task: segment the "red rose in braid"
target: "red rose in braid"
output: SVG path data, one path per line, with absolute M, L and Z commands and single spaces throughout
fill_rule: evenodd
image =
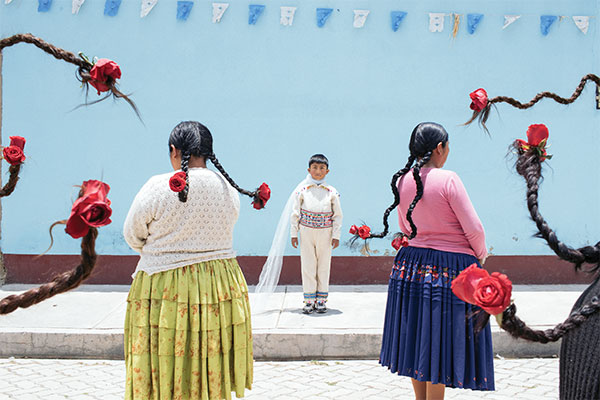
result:
M 117 79 L 121 78 L 121 70 L 117 63 L 108 59 L 99 59 L 94 65 L 90 71 L 91 80 L 88 82 L 98 91 L 98 95 L 102 92 L 110 91 L 110 84 L 115 83 Z
M 73 205 L 70 217 L 67 222 L 65 231 L 74 238 L 79 238 L 85 236 L 88 232 L 90 227 L 99 227 L 107 225 L 111 223 L 110 217 L 112 213 L 110 206 L 111 202 L 107 198 L 107 194 L 110 189 L 109 185 L 96 180 L 90 180 L 84 182 L 81 189 L 81 197 L 78 198 Z
M 26 158 L 23 152 L 26 140 L 22 137 L 18 136 L 10 136 L 10 145 L 3 148 L 3 157 L 9 164 L 14 165 L 18 165 L 24 162 Z

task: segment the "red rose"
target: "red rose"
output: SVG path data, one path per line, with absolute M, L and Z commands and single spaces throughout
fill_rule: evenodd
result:
M 409 238 L 407 236 L 403 236 L 401 240 L 401 243 L 402 247 L 408 247 L 409 245 Z
M 398 236 L 399 237 L 394 238 L 392 242 L 392 247 L 397 250 L 399 250 L 402 245 L 402 237 Z
M 14 165 L 18 165 L 24 162 L 26 158 L 23 152 L 22 148 L 14 145 L 11 145 L 3 148 L 3 157 L 9 164 Z
M 363 225 L 359 228 L 358 229 L 358 234 L 362 239 L 366 239 L 370 237 L 370 231 L 371 231 L 370 227 L 366 226 L 367 225 Z
M 480 88 L 470 93 L 470 97 L 472 101 L 470 105 L 471 109 L 478 112 L 482 111 L 488 104 L 488 97 L 487 92 L 482 88 Z
M 495 272 L 490 276 L 488 272 L 478 267 L 477 264 L 473 264 L 461 272 L 453 281 L 451 287 L 454 294 L 460 299 L 466 302 L 480 307 L 491 315 L 496 315 L 502 313 L 510 304 L 510 298 L 512 290 L 512 284 L 506 275 Z
M 110 217 L 112 213 L 110 206 L 111 202 L 107 199 L 107 194 L 110 189 L 109 185 L 100 181 L 93 180 L 83 182 L 80 196 L 74 203 L 72 207 L 71 214 L 67 222 L 65 232 L 75 238 L 79 238 L 85 236 L 88 232 L 90 227 L 99 227 L 107 225 L 111 223 Z
M 491 276 L 481 279 L 478 284 L 474 294 L 475 304 L 483 309 L 490 314 L 495 315 L 502 313 L 510 304 L 510 299 L 512 288 L 512 284 L 506 275 L 495 272 L 494 271 Z
M 527 133 L 528 144 L 534 147 L 538 146 L 545 140 L 547 141 L 549 134 L 548 128 L 543 124 L 533 124 L 528 127 Z
M 26 139 L 22 137 L 18 136 L 11 136 L 10 139 L 10 146 L 15 146 L 21 149 L 22 150 L 24 150 L 25 142 L 26 144 Z
M 271 191 L 269 187 L 266 183 L 263 182 L 259 187 L 257 190 L 257 197 L 253 200 L 252 204 L 255 209 L 261 209 L 265 206 L 271 195 Z
M 97 89 L 98 93 L 110 90 L 109 84 L 114 82 L 121 77 L 121 70 L 117 63 L 111 60 L 105 59 L 99 59 L 94 65 L 90 72 L 91 79 L 90 84 Z
M 170 189 L 175 192 L 180 192 L 185 189 L 186 183 L 186 173 L 182 171 L 176 173 L 170 178 L 169 183 Z
M 353 235 L 357 234 L 359 229 L 356 225 L 352 225 L 350 228 L 349 233 Z
M 475 304 L 474 293 L 477 286 L 480 280 L 489 276 L 488 272 L 478 267 L 478 265 L 474 263 L 462 271 L 460 273 L 452 282 L 451 287 L 454 294 L 460 299 L 471 304 Z

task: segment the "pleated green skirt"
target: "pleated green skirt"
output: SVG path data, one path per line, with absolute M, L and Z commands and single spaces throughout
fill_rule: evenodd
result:
M 126 399 L 136 400 L 207 399 L 231 399 L 231 392 L 243 398 L 245 389 L 251 389 L 253 378 L 253 356 L 251 323 L 247 284 L 236 259 L 209 261 L 149 275 L 144 272 L 137 272 L 128 296 L 125 323 Z

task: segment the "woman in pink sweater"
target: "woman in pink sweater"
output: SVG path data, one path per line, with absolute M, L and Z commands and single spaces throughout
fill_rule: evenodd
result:
M 464 269 L 473 264 L 481 265 L 487 256 L 484 229 L 457 174 L 442 168 L 449 154 L 448 134 L 441 125 L 433 123 L 420 123 L 413 131 L 409 143 L 410 154 L 407 164 L 393 176 L 392 185 L 395 201 L 384 213 L 384 232 L 369 236 L 383 238 L 389 233 L 388 216 L 398 206 L 399 224 L 402 231 L 395 240 L 400 247 L 390 276 L 380 363 L 395 373 L 412 378 L 416 399 L 443 399 L 445 387 L 479 390 L 494 390 L 493 353 L 489 322 L 477 335 L 473 331 L 473 315 L 478 309 L 458 299 L 451 291 L 452 280 Z

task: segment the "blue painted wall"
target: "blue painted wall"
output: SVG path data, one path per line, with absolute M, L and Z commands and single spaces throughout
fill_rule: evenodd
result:
M 408 137 L 414 126 L 425 119 L 442 123 L 451 134 L 451 152 L 447 167 L 459 173 L 484 224 L 494 255 L 551 254 L 542 241 L 531 238 L 534 228 L 525 208 L 523 180 L 515 174 L 507 148 L 512 139 L 523 137 L 530 123 L 544 123 L 550 128 L 553 159 L 544 167 L 546 178 L 541 189 L 541 210 L 563 240 L 575 245 L 596 242 L 600 237 L 599 111 L 595 109 L 593 86 L 588 87 L 578 101 L 567 107 L 546 100 L 526 112 L 501 104 L 489 119 L 490 138 L 476 126 L 460 126 L 470 117 L 468 92 L 483 86 L 492 96 L 501 94 L 527 100 L 543 89 L 569 95 L 585 73 L 598 73 L 598 0 L 483 1 L 399 1 L 383 0 L 261 1 L 267 8 L 254 27 L 247 24 L 249 2 L 232 2 L 219 25 L 211 23 L 211 1 L 196 1 L 187 22 L 177 21 L 175 1 L 161 0 L 148 16 L 140 20 L 140 1 L 124 0 L 116 17 L 103 16 L 104 0 L 86 0 L 77 16 L 71 14 L 71 0 L 54 0 L 49 12 L 38 14 L 36 0 L 15 0 L 9 5 L 0 4 L 0 30 L 2 37 L 28 31 L 64 49 L 117 60 L 123 71 L 121 88 L 135 99 L 146 125 L 142 125 L 125 103 L 109 101 L 71 111 L 84 100 L 72 66 L 55 60 L 30 45 L 20 44 L 3 51 L 2 143 L 12 134 L 27 137 L 27 160 L 16 193 L 2 201 L 2 252 L 38 254 L 49 245 L 47 229 L 52 222 L 68 217 L 77 190 L 72 187 L 86 179 L 102 179 L 112 186 L 113 224 L 101 229 L 97 249 L 104 254 L 132 254 L 121 237 L 122 223 L 135 193 L 150 176 L 170 170 L 166 142 L 172 126 L 184 119 L 202 120 L 214 133 L 216 155 L 240 185 L 250 190 L 266 180 L 274 193 L 267 209 L 254 212 L 245 196 L 234 244 L 240 255 L 266 255 L 281 210 L 291 189 L 305 176 L 308 156 L 320 151 L 332 161 L 329 182 L 340 190 L 345 214 L 344 233 L 351 224 L 364 221 L 379 231 L 382 212 L 392 201 L 388 180 L 406 162 Z M 456 38 L 452 40 L 450 16 L 443 33 L 428 32 L 428 12 L 484 13 L 485 17 L 474 35 L 468 35 L 464 20 Z M 52 254 L 79 253 L 79 242 L 57 230 Z M 279 5 L 298 5 L 293 27 L 279 26 Z M 566 15 L 544 38 L 539 31 L 540 14 Z M 583 36 L 569 17 L 573 15 L 593 15 L 589 31 Z M 331 6 L 335 10 L 323 28 L 316 28 L 315 8 Z M 353 9 L 371 9 L 364 29 L 352 28 Z M 397 33 L 390 30 L 390 10 L 408 11 Z M 522 18 L 503 31 L 503 14 L 522 14 Z M 391 249 L 387 240 L 372 242 L 374 250 Z M 334 254 L 359 255 L 345 246 Z

